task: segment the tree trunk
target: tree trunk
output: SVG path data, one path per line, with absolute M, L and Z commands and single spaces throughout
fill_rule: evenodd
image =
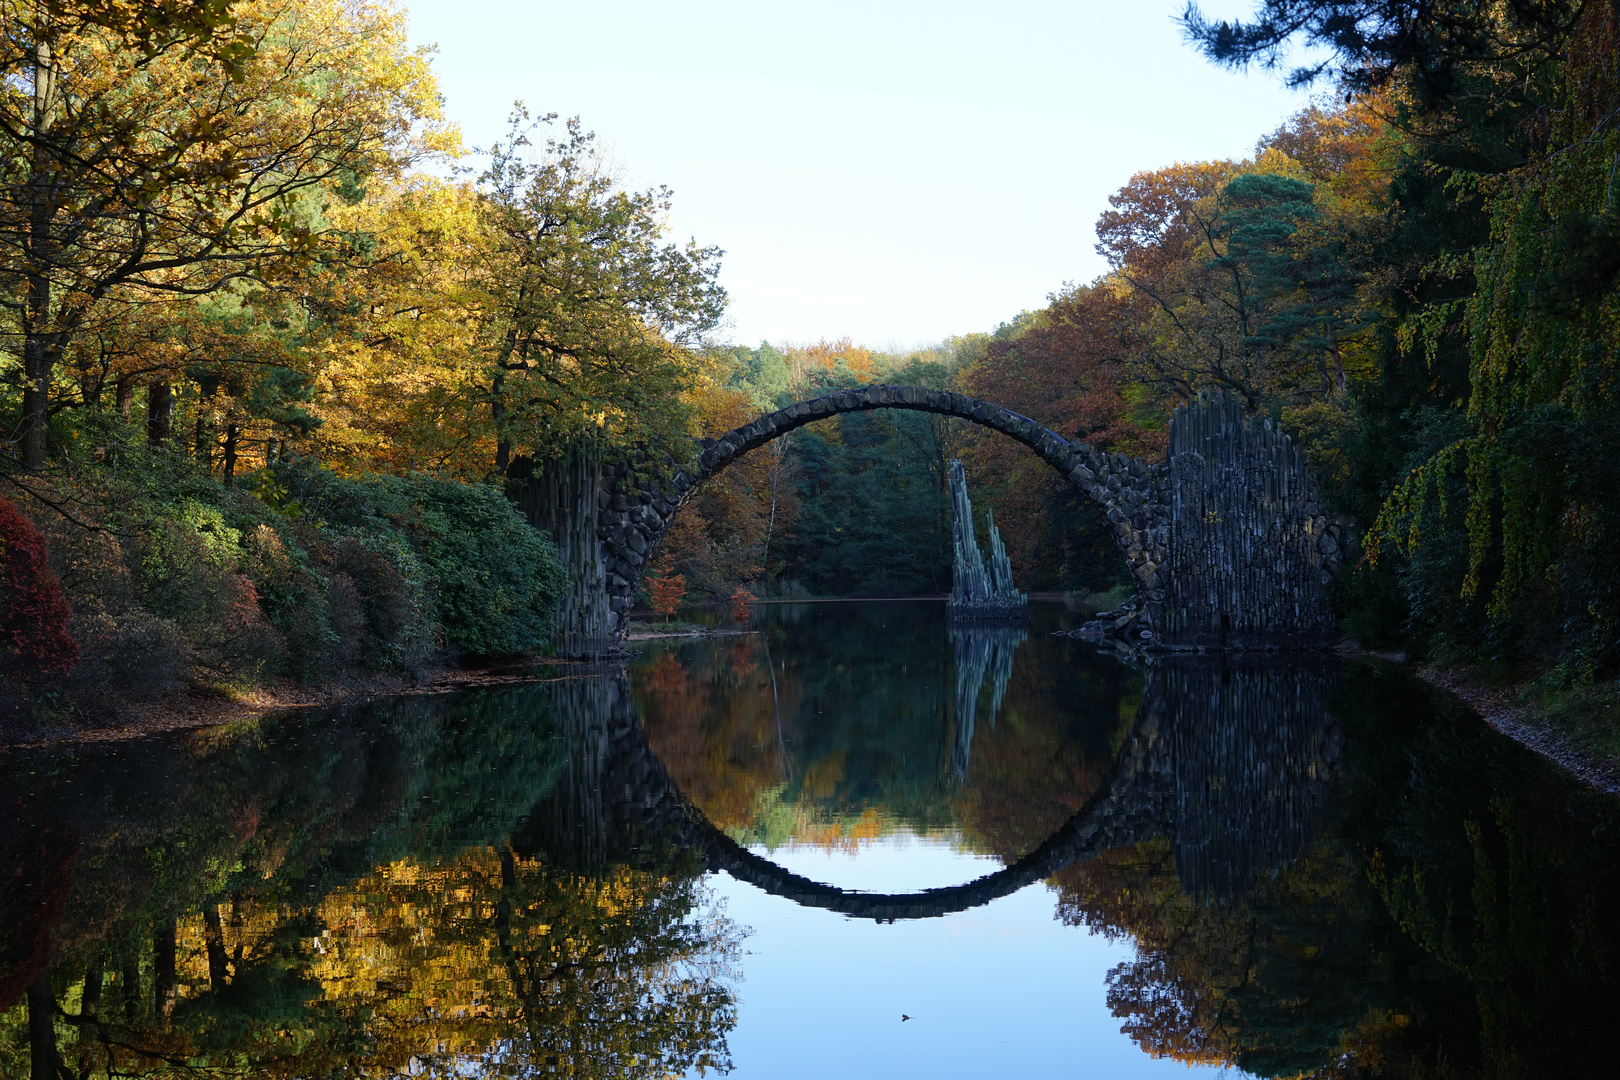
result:
M 49 390 L 53 365 L 44 335 L 30 330 L 25 336 L 24 349 L 24 375 L 21 446 L 23 468 L 29 471 L 38 472 L 44 469 L 47 459 L 49 411 Z M 48 285 L 44 289 L 48 304 Z
M 149 442 L 155 445 L 166 444 L 172 433 L 173 403 L 173 392 L 171 384 L 165 381 L 151 383 L 148 392 L 148 404 L 147 421 Z
M 80 372 L 79 380 L 81 399 L 84 404 L 91 412 L 98 413 L 102 411 L 103 405 L 102 398 L 105 385 L 104 373 L 93 369 L 86 369 Z
M 55 1001 L 51 986 L 50 970 L 46 969 L 27 989 L 28 1023 L 30 1050 L 30 1080 L 57 1080 L 57 1052 L 54 1023 Z
M 138 958 L 132 950 L 123 957 L 120 993 L 122 1000 L 125 1021 L 132 1024 L 137 1020 L 140 1012 L 141 996 L 141 979 Z
M 40 21 L 33 65 L 34 88 L 33 133 L 36 137 L 31 170 L 24 191 L 28 216 L 26 291 L 22 314 L 24 374 L 21 442 L 22 468 L 37 473 L 45 468 L 48 446 L 49 398 L 52 372 L 61 343 L 50 330 L 52 295 L 51 281 L 45 269 L 54 263 L 55 245 L 50 229 L 55 212 L 54 174 L 44 140 L 54 122 L 56 78 L 48 21 Z
M 491 408 L 492 423 L 497 439 L 494 466 L 495 475 L 504 480 L 508 475 L 511 465 L 511 443 L 504 426 L 504 404 L 501 399 L 504 383 L 504 376 L 498 371 L 492 382 L 491 395 L 492 393 Z
M 195 423 L 194 454 L 205 472 L 211 471 L 212 453 L 214 446 L 214 432 L 209 410 L 218 394 L 222 379 L 216 374 L 198 378 L 199 394 Z
M 787 437 L 783 436 L 773 441 L 770 448 L 771 458 L 770 473 L 770 508 L 766 535 L 763 543 L 760 570 L 756 581 L 768 582 L 769 553 L 774 533 L 774 524 L 777 511 L 780 483 L 788 449 Z
M 129 419 L 131 413 L 134 395 L 134 385 L 129 377 L 121 377 L 115 381 L 115 393 L 116 407 L 119 414 L 125 420 Z
M 88 1020 L 98 1019 L 103 983 L 103 958 L 99 952 L 87 966 L 84 989 L 82 993 L 80 1013 L 81 1018 Z
M 209 904 L 204 907 L 204 933 L 209 972 L 210 988 L 217 993 L 226 986 L 228 972 L 228 960 L 223 938 L 223 930 L 217 904 Z
M 177 990 L 177 924 L 171 920 L 156 931 L 153 936 L 153 1007 L 156 1015 L 166 1017 L 172 1008 Z
M 239 440 L 241 430 L 240 426 L 234 423 L 228 423 L 225 430 L 223 471 L 225 482 L 227 486 L 234 484 L 234 473 L 237 465 Z

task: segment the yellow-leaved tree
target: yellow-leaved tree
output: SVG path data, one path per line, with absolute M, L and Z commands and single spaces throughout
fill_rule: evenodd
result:
M 84 381 L 56 385 L 62 358 L 109 345 L 127 355 L 119 326 L 149 319 L 148 311 L 251 283 L 269 286 L 284 272 L 330 254 L 331 227 L 322 210 L 334 192 L 393 179 L 422 155 L 454 146 L 455 133 L 441 124 L 435 85 L 423 51 L 410 49 L 401 12 L 361 0 L 242 0 L 216 19 L 156 20 L 132 30 L 121 22 L 68 17 L 60 5 L 0 0 L 0 59 L 9 75 L 0 89 L 0 288 L 11 363 L 22 366 L 23 409 L 15 440 L 25 470 L 45 468 L 51 414 L 84 403 Z M 137 370 L 152 383 L 148 404 L 156 437 L 167 437 L 172 397 L 158 348 L 119 370 Z M 155 343 L 177 338 L 159 327 L 148 335 Z
M 351 309 L 361 312 L 349 340 L 335 341 L 321 377 L 326 448 L 358 468 L 444 468 L 471 477 L 505 476 L 518 458 L 546 459 L 581 438 L 606 439 L 616 446 L 686 455 L 692 426 L 687 394 L 701 379 L 705 361 L 693 350 L 721 318 L 726 295 L 717 283 L 719 250 L 664 241 L 668 190 L 624 191 L 616 185 L 587 132 L 570 120 L 563 135 L 534 148 L 530 137 L 553 116 L 532 123 L 520 106 L 505 140 L 488 152 L 488 165 L 475 184 L 458 184 L 415 178 L 339 214 L 345 227 L 372 245 Z

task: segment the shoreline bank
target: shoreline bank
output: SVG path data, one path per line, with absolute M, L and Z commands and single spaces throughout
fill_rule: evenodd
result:
M 1521 699 L 1519 686 L 1490 686 L 1479 679 L 1476 671 L 1467 667 L 1441 668 L 1409 660 L 1404 654 L 1366 650 L 1348 641 L 1332 651 L 1340 657 L 1374 659 L 1403 668 L 1425 682 L 1456 697 L 1471 708 L 1486 724 L 1532 751 L 1554 762 L 1582 783 L 1608 795 L 1620 795 L 1620 756 L 1587 744 L 1555 718 L 1555 714 Z
M 60 723 L 30 729 L 24 720 L 0 723 L 0 751 L 76 743 L 114 742 L 256 720 L 272 714 L 358 704 L 385 698 L 457 692 L 484 687 L 558 681 L 594 675 L 612 661 L 585 661 L 526 656 L 469 668 L 437 668 L 310 687 L 292 684 L 239 696 L 199 688 L 133 707 L 128 715 L 109 723 Z M 1561 767 L 1586 786 L 1610 795 L 1620 795 L 1620 756 L 1584 741 L 1566 718 L 1521 699 L 1518 687 L 1487 686 L 1470 668 L 1441 669 L 1409 660 L 1402 654 L 1370 651 L 1348 643 L 1332 651 L 1338 658 L 1376 660 L 1397 666 L 1459 699 L 1494 729 Z M 745 636 L 756 631 L 685 628 L 631 633 L 627 642 Z
M 1470 673 L 1456 670 L 1440 670 L 1428 665 L 1409 666 L 1418 677 L 1464 701 L 1490 726 L 1529 749 L 1556 763 L 1584 784 L 1609 795 L 1620 795 L 1620 761 L 1611 754 L 1583 744 L 1582 740 L 1557 722 L 1552 714 L 1520 701 L 1512 690 L 1485 686 L 1470 678 Z
M 316 687 L 289 684 L 237 696 L 196 687 L 152 702 L 129 706 L 129 714 L 109 723 L 60 722 L 30 729 L 25 721 L 0 721 L 0 751 L 53 745 L 117 741 L 255 720 L 270 714 L 357 704 L 377 699 L 456 692 L 484 687 L 556 681 L 593 675 L 616 660 L 570 660 L 530 655 L 469 668 L 433 667 L 417 672 L 349 679 Z M 684 639 L 744 635 L 754 631 L 702 629 L 631 634 L 628 642 L 669 638 Z

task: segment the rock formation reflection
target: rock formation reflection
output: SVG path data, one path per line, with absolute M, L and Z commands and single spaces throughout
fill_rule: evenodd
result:
M 949 629 L 955 663 L 955 734 L 953 765 L 958 780 L 966 775 L 971 759 L 971 749 L 981 693 L 987 678 L 990 682 L 991 697 L 987 718 L 989 726 L 993 727 L 1012 675 L 1014 659 L 1018 646 L 1027 640 L 1027 629 L 1022 625 L 1011 625 L 988 622 L 956 622 Z
M 1178 880 L 1189 894 L 1203 898 L 1224 899 L 1244 896 L 1258 878 L 1281 871 L 1309 843 L 1333 766 L 1342 751 L 1343 735 L 1329 708 L 1334 672 L 1325 664 L 1289 664 L 1186 658 L 1163 661 L 1153 668 L 1138 723 L 1147 738 L 1163 739 L 1167 765 L 1161 782 L 1169 784 L 1159 832 L 1171 840 Z

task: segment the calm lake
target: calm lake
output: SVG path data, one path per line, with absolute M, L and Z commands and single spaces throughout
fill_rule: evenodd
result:
M 1061 633 L 1082 620 L 1058 604 L 1034 603 L 1025 627 L 947 626 L 942 600 L 761 604 L 751 634 L 647 641 L 629 667 L 544 668 L 551 681 L 400 699 L 165 737 L 0 752 L 0 1073 L 10 1077 L 245 1076 L 908 1077 L 1184 1077 L 1188 1071 L 1264 1077 L 1609 1077 L 1620 992 L 1620 801 L 1590 792 L 1410 676 L 1375 664 L 1194 658 L 1132 663 Z

